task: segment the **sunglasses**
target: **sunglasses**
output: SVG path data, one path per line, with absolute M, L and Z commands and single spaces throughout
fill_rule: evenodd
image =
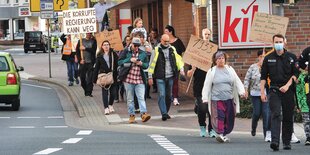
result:
M 134 47 L 139 47 L 141 45 L 134 45 Z

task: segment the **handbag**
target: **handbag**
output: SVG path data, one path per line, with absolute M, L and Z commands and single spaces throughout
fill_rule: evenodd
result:
M 101 87 L 107 88 L 105 87 L 108 85 L 110 86 L 106 89 L 109 89 L 114 82 L 113 76 L 114 62 L 114 57 L 112 52 L 112 71 L 108 73 L 102 73 L 98 74 L 98 75 L 96 83 L 98 85 Z
M 124 64 L 118 67 L 118 75 L 117 77 L 118 81 L 123 81 L 127 76 L 131 68 L 132 63 L 124 63 Z

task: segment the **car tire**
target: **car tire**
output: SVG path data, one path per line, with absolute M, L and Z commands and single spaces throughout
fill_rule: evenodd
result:
M 43 53 L 47 53 L 46 49 L 43 49 Z
M 14 111 L 18 111 L 20 107 L 20 98 L 16 99 L 12 104 L 12 110 Z
M 25 49 L 24 52 L 25 53 L 27 54 L 28 52 L 29 51 Z
M 34 51 L 33 49 L 33 53 L 36 53 L 35 49 Z

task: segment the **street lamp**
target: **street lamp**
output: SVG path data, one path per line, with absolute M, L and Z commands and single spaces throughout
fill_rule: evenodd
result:
M 206 7 L 207 5 L 207 0 L 194 0 L 194 4 L 199 7 Z

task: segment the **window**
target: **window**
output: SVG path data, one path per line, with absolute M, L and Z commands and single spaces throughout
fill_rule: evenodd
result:
M 6 58 L 2 56 L 1 58 L 0 56 L 0 71 L 8 71 L 9 69 L 8 64 Z

